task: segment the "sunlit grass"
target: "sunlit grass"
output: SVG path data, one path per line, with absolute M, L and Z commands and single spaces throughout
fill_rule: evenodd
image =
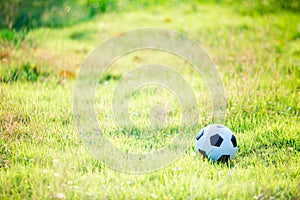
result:
M 6 50 L 10 56 L 0 59 L 1 77 L 21 68 L 25 62 L 45 70 L 49 76 L 40 75 L 37 79 L 31 82 L 24 78 L 1 83 L 0 118 L 0 199 L 6 199 L 47 199 L 51 198 L 84 199 L 94 198 L 123 199 L 133 198 L 142 199 L 150 198 L 165 199 L 263 199 L 300 199 L 299 188 L 300 170 L 299 166 L 300 136 L 299 120 L 300 54 L 299 36 L 300 30 L 299 15 L 285 11 L 278 13 L 251 16 L 241 15 L 232 8 L 224 6 L 205 5 L 174 7 L 147 8 L 146 11 L 111 13 L 101 15 L 92 20 L 66 28 L 42 28 L 29 31 L 24 41 L 18 46 L 7 44 Z M 239 147 L 236 157 L 229 166 L 210 162 L 194 155 L 193 144 L 180 159 L 160 171 L 147 174 L 135 175 L 115 171 L 100 163 L 87 152 L 79 139 L 73 119 L 72 100 L 74 81 L 71 77 L 61 81 L 60 72 L 66 70 L 75 73 L 89 53 L 101 42 L 121 32 L 143 27 L 156 27 L 174 29 L 189 36 L 204 46 L 218 66 L 218 70 L 223 81 L 227 99 L 226 119 L 225 124 L 235 132 Z M 149 117 L 150 103 L 161 103 L 173 112 L 170 116 L 176 119 L 180 116 L 180 109 L 175 97 L 166 90 L 156 93 L 150 87 L 132 96 L 130 107 L 132 115 L 140 129 L 133 129 L 134 134 L 129 136 L 120 130 L 111 118 L 112 111 L 106 103 L 112 99 L 112 92 L 123 74 L 140 65 L 150 63 L 158 63 L 170 66 L 184 77 L 190 84 L 202 109 L 199 124 L 199 130 L 211 121 L 209 93 L 201 77 L 185 61 L 163 52 L 135 52 L 122 58 L 107 70 L 107 76 L 101 80 L 96 90 L 95 103 L 97 118 L 107 137 L 122 149 L 134 152 L 145 152 L 160 148 L 172 138 L 173 131 L 177 130 L 177 121 L 163 129 L 162 134 L 155 138 L 136 138 L 149 123 Z

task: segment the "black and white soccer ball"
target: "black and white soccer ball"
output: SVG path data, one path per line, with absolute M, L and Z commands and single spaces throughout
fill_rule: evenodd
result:
M 196 153 L 199 153 L 208 158 L 214 161 L 227 161 L 231 159 L 235 156 L 237 149 L 237 141 L 235 136 L 233 132 L 227 127 L 223 125 L 216 124 L 212 124 L 207 126 L 200 130 L 196 137 L 195 146 Z

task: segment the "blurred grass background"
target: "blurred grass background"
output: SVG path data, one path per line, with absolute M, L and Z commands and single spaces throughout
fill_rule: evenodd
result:
M 235 8 L 236 12 L 247 15 L 252 15 L 274 13 L 284 10 L 295 12 L 300 12 L 300 1 L 296 0 L 254 0 L 256 1 L 250 0 L 207 0 L 155 0 L 151 1 L 143 0 L 95 0 L 51 0 L 47 1 L 35 0 L 4 0 L 0 2 L 0 28 L 17 29 L 15 30 L 24 29 L 41 27 L 39 26 L 54 27 L 68 26 L 75 23 L 90 19 L 97 14 L 108 12 L 119 12 L 131 10 L 137 10 L 149 7 L 158 6 L 176 7 L 179 4 L 185 3 L 192 4 L 207 3 L 231 6 Z M 8 35 L 7 38 L 12 37 Z

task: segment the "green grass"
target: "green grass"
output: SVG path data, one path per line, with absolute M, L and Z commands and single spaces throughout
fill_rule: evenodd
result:
M 176 7 L 166 7 L 148 8 L 144 10 L 102 14 L 94 19 L 65 28 L 42 28 L 30 30 L 24 38 L 2 30 L 0 45 L 0 71 L 2 79 L 0 95 L 0 199 L 44 199 L 64 197 L 68 199 L 129 199 L 280 199 L 299 199 L 300 175 L 299 161 L 300 157 L 300 103 L 299 99 L 300 79 L 300 28 L 299 15 L 287 11 L 251 16 L 236 11 L 235 7 L 212 5 L 196 5 L 190 6 L 181 4 Z M 236 157 L 229 166 L 210 162 L 194 155 L 193 143 L 180 159 L 165 168 L 155 172 L 137 175 L 118 172 L 99 162 L 89 154 L 83 146 L 77 133 L 72 111 L 72 97 L 75 80 L 71 78 L 62 81 L 59 75 L 63 69 L 76 73 L 87 56 L 99 43 L 121 32 L 142 27 L 157 27 L 177 30 L 191 37 L 202 45 L 216 63 L 224 84 L 227 100 L 226 119 L 225 124 L 236 133 L 239 148 Z M 130 110 L 136 125 L 136 129 L 130 129 L 130 135 L 120 131 L 111 117 L 112 109 L 104 104 L 112 99 L 112 91 L 118 82 L 121 75 L 141 64 L 158 63 L 170 66 L 187 79 L 193 89 L 200 106 L 201 119 L 199 123 L 199 130 L 205 125 L 211 123 L 209 92 L 201 77 L 197 75 L 190 65 L 179 58 L 167 53 L 149 50 L 130 54 L 123 57 L 111 66 L 104 77 L 100 78 L 95 101 L 97 118 L 107 137 L 122 149 L 131 152 L 146 152 L 156 150 L 168 143 L 178 128 L 178 119 L 180 108 L 176 100 L 168 90 L 157 91 L 151 87 L 134 94 L 130 102 Z M 161 133 L 151 138 L 143 138 L 145 128 L 149 123 L 150 104 L 158 102 L 165 106 L 174 121 L 167 124 Z M 17 73 L 19 78 L 14 78 L 13 73 Z M 5 40 L 5 35 L 9 35 L 9 40 Z

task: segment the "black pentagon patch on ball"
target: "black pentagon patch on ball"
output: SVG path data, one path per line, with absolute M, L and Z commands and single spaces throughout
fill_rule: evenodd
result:
M 200 133 L 196 136 L 196 140 L 199 140 L 204 134 L 204 130 L 202 130 L 201 133 Z
M 216 161 L 221 162 L 229 162 L 230 158 L 230 156 L 228 155 L 223 155 Z
M 225 128 L 223 126 L 219 125 L 216 126 L 219 128 Z
M 232 135 L 231 140 L 231 141 L 233 145 L 233 147 L 237 147 L 237 143 L 236 139 L 234 135 Z
M 199 149 L 199 153 L 204 157 L 206 157 L 206 152 L 203 150 Z
M 223 141 L 223 138 L 218 134 L 214 135 L 210 137 L 210 142 L 212 146 L 220 147 Z

